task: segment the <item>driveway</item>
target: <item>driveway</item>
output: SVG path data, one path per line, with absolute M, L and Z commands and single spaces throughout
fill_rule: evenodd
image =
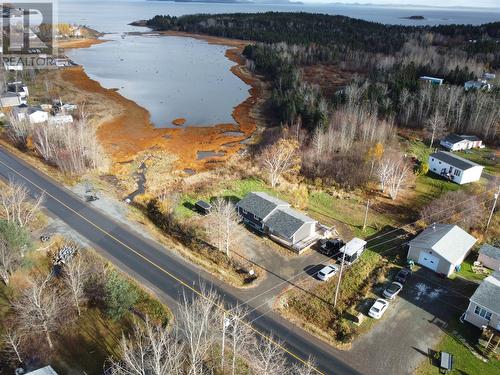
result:
M 298 285 L 303 280 L 311 277 L 311 269 L 317 269 L 319 265 L 325 265 L 329 262 L 332 262 L 328 257 L 316 251 L 311 249 L 300 255 L 297 255 L 266 237 L 258 235 L 242 227 L 235 242 L 240 245 L 237 251 L 237 256 L 245 261 L 253 263 L 255 268 L 259 267 L 266 271 L 267 276 L 265 280 L 261 281 L 259 285 L 244 292 L 247 298 L 252 298 L 257 304 L 268 305 L 269 309 L 273 304 L 275 297 L 281 293 L 285 288 L 291 285 Z
M 425 269 L 421 269 L 415 272 L 395 301 L 391 301 L 388 310 L 382 319 L 372 330 L 355 341 L 350 352 L 352 358 L 356 358 L 356 362 L 350 363 L 362 373 L 379 374 L 412 374 L 427 357 L 428 349 L 433 348 L 438 344 L 444 333 L 443 329 L 450 320 L 459 318 L 468 306 L 468 297 L 474 288 L 474 284 L 460 279 L 450 280 L 438 278 L 434 273 Z

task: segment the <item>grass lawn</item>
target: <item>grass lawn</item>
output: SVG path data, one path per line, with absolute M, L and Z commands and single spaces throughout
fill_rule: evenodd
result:
M 443 351 L 454 354 L 454 368 L 450 374 L 491 375 L 495 375 L 500 373 L 500 361 L 493 359 L 486 363 L 481 360 L 472 354 L 468 348 L 461 342 L 457 335 L 466 339 L 469 344 L 473 346 L 477 341 L 479 330 L 471 325 L 466 323 L 462 324 L 458 322 L 449 323 L 448 329 L 449 331 L 444 337 L 438 346 L 434 350 L 438 352 Z M 428 360 L 414 373 L 417 375 L 426 375 L 439 374 L 439 369 Z
M 417 176 L 415 183 L 415 198 L 414 205 L 419 206 L 419 207 L 427 204 L 441 195 L 447 192 L 459 190 L 461 187 L 457 184 L 446 180 L 437 175 L 433 174 L 432 172 L 428 172 L 428 174 L 426 175 Z
M 488 173 L 493 175 L 500 176 L 500 165 L 495 157 L 496 153 L 496 149 L 486 148 L 480 149 L 473 149 L 465 151 L 455 152 L 455 154 L 469 160 L 484 166 L 484 171 Z

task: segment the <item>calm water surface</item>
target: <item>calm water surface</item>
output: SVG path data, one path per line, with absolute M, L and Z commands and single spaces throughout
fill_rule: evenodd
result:
M 233 63 L 224 57 L 225 47 L 210 45 L 206 42 L 190 38 L 147 36 L 122 36 L 124 32 L 141 31 L 146 29 L 127 25 L 132 21 L 150 18 L 158 14 L 181 15 L 185 14 L 206 13 L 285 11 L 301 11 L 344 15 L 381 23 L 411 25 L 429 25 L 458 23 L 479 24 L 500 20 L 500 9 L 471 9 L 390 7 L 339 5 L 283 5 L 176 3 L 138 0 L 95 1 L 59 0 L 59 21 L 86 25 L 108 34 L 104 36 L 109 42 L 86 49 L 73 50 L 69 54 L 72 59 L 83 65 L 88 75 L 107 88 L 117 88 L 121 94 L 147 109 L 155 126 L 161 127 L 170 126 L 173 119 L 183 117 L 187 119 L 186 125 L 209 125 L 219 123 L 235 122 L 231 114 L 234 107 L 246 99 L 249 87 L 229 71 Z M 418 21 L 401 18 L 421 14 L 426 20 Z

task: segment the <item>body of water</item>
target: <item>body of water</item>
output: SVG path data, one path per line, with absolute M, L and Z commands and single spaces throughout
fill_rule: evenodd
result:
M 212 45 L 204 41 L 191 38 L 168 36 L 145 36 L 110 34 L 105 37 L 111 41 L 84 49 L 71 50 L 68 55 L 76 62 L 83 65 L 88 75 L 99 82 L 104 87 L 118 89 L 123 96 L 132 100 L 150 112 L 152 122 L 158 127 L 175 127 L 171 121 L 177 118 L 186 118 L 186 125 L 207 125 L 223 123 L 233 123 L 232 112 L 233 108 L 245 100 L 248 96 L 249 87 L 229 70 L 234 63 L 225 57 L 226 46 Z
M 124 96 L 144 107 L 150 112 L 152 121 L 158 127 L 172 126 L 171 121 L 176 118 L 186 118 L 186 125 L 207 125 L 234 122 L 231 114 L 234 107 L 246 99 L 249 87 L 228 70 L 234 64 L 224 56 L 225 48 L 190 38 L 150 36 L 123 36 L 124 32 L 141 31 L 146 29 L 127 25 L 133 21 L 150 18 L 158 14 L 181 15 L 199 13 L 255 12 L 276 11 L 300 11 L 343 15 L 387 24 L 422 25 L 451 24 L 455 23 L 480 24 L 500 20 L 500 9 L 424 8 L 343 5 L 339 4 L 323 5 L 212 4 L 206 3 L 177 3 L 158 1 L 132 0 L 87 1 L 60 0 L 58 10 L 58 22 L 64 22 L 85 25 L 105 33 L 109 42 L 85 49 L 73 50 L 69 54 L 72 59 L 83 65 L 88 75 L 107 88 L 116 88 Z M 426 20 L 411 20 L 403 18 L 415 15 L 423 16 Z

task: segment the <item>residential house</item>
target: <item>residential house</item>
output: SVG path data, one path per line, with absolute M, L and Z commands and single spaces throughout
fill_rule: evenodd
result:
M 422 81 L 427 82 L 433 85 L 442 85 L 445 79 L 428 76 L 421 76 L 419 79 Z
M 477 240 L 477 239 L 456 225 L 448 224 L 433 224 L 424 230 L 408 243 L 408 251 L 407 258 L 412 260 L 417 263 L 438 273 L 448 276 L 452 274 L 461 264 L 466 257 Z
M 67 115 L 61 114 L 57 114 L 48 118 L 48 123 L 56 126 L 65 125 L 73 123 L 73 118 L 71 115 Z
M 56 371 L 49 365 L 39 369 L 25 373 L 25 375 L 58 375 Z
M 500 272 L 497 271 L 483 280 L 472 296 L 469 299 L 469 305 L 464 315 L 464 319 L 474 325 L 480 328 L 486 327 L 490 327 L 496 330 L 500 330 Z
M 40 106 L 29 106 L 24 104 L 13 108 L 12 113 L 15 118 L 19 121 L 27 121 L 32 124 L 42 123 L 48 121 L 49 116 L 47 112 L 43 110 Z
M 444 138 L 440 141 L 440 145 L 448 150 L 453 151 L 457 151 L 469 149 L 474 148 L 479 148 L 483 147 L 481 139 L 476 136 L 472 135 L 462 135 L 450 134 Z
M 438 151 L 438 152 L 431 154 L 428 161 L 430 171 L 448 179 L 461 185 L 472 182 L 478 181 L 481 177 L 482 172 L 484 167 L 478 164 L 448 152 L 442 151 Z
M 1 94 L 0 95 L 0 107 L 2 108 L 6 108 L 15 107 L 26 103 L 26 101 L 21 98 L 18 94 L 10 92 L 5 92 Z
M 15 81 L 17 82 L 11 82 L 7 84 L 7 92 L 9 92 L 17 94 L 23 99 L 27 99 L 29 95 L 28 87 L 20 81 Z
M 500 249 L 488 244 L 484 244 L 479 251 L 478 260 L 482 265 L 495 271 L 500 271 Z
M 478 80 L 474 81 L 473 80 L 465 82 L 464 87 L 465 91 L 474 90 L 482 90 L 489 91 L 492 89 L 492 85 L 485 80 Z
M 486 80 L 495 80 L 496 76 L 496 74 L 495 73 L 491 73 L 485 72 L 483 75 L 483 79 Z
M 23 71 L 23 63 L 20 61 L 18 61 L 4 60 L 4 67 L 6 71 Z
M 312 245 L 322 238 L 329 235 L 329 230 L 310 217 L 292 208 L 290 204 L 263 192 L 251 192 L 238 202 L 236 207 L 245 224 L 263 234 L 265 234 L 275 241 L 299 253 Z

